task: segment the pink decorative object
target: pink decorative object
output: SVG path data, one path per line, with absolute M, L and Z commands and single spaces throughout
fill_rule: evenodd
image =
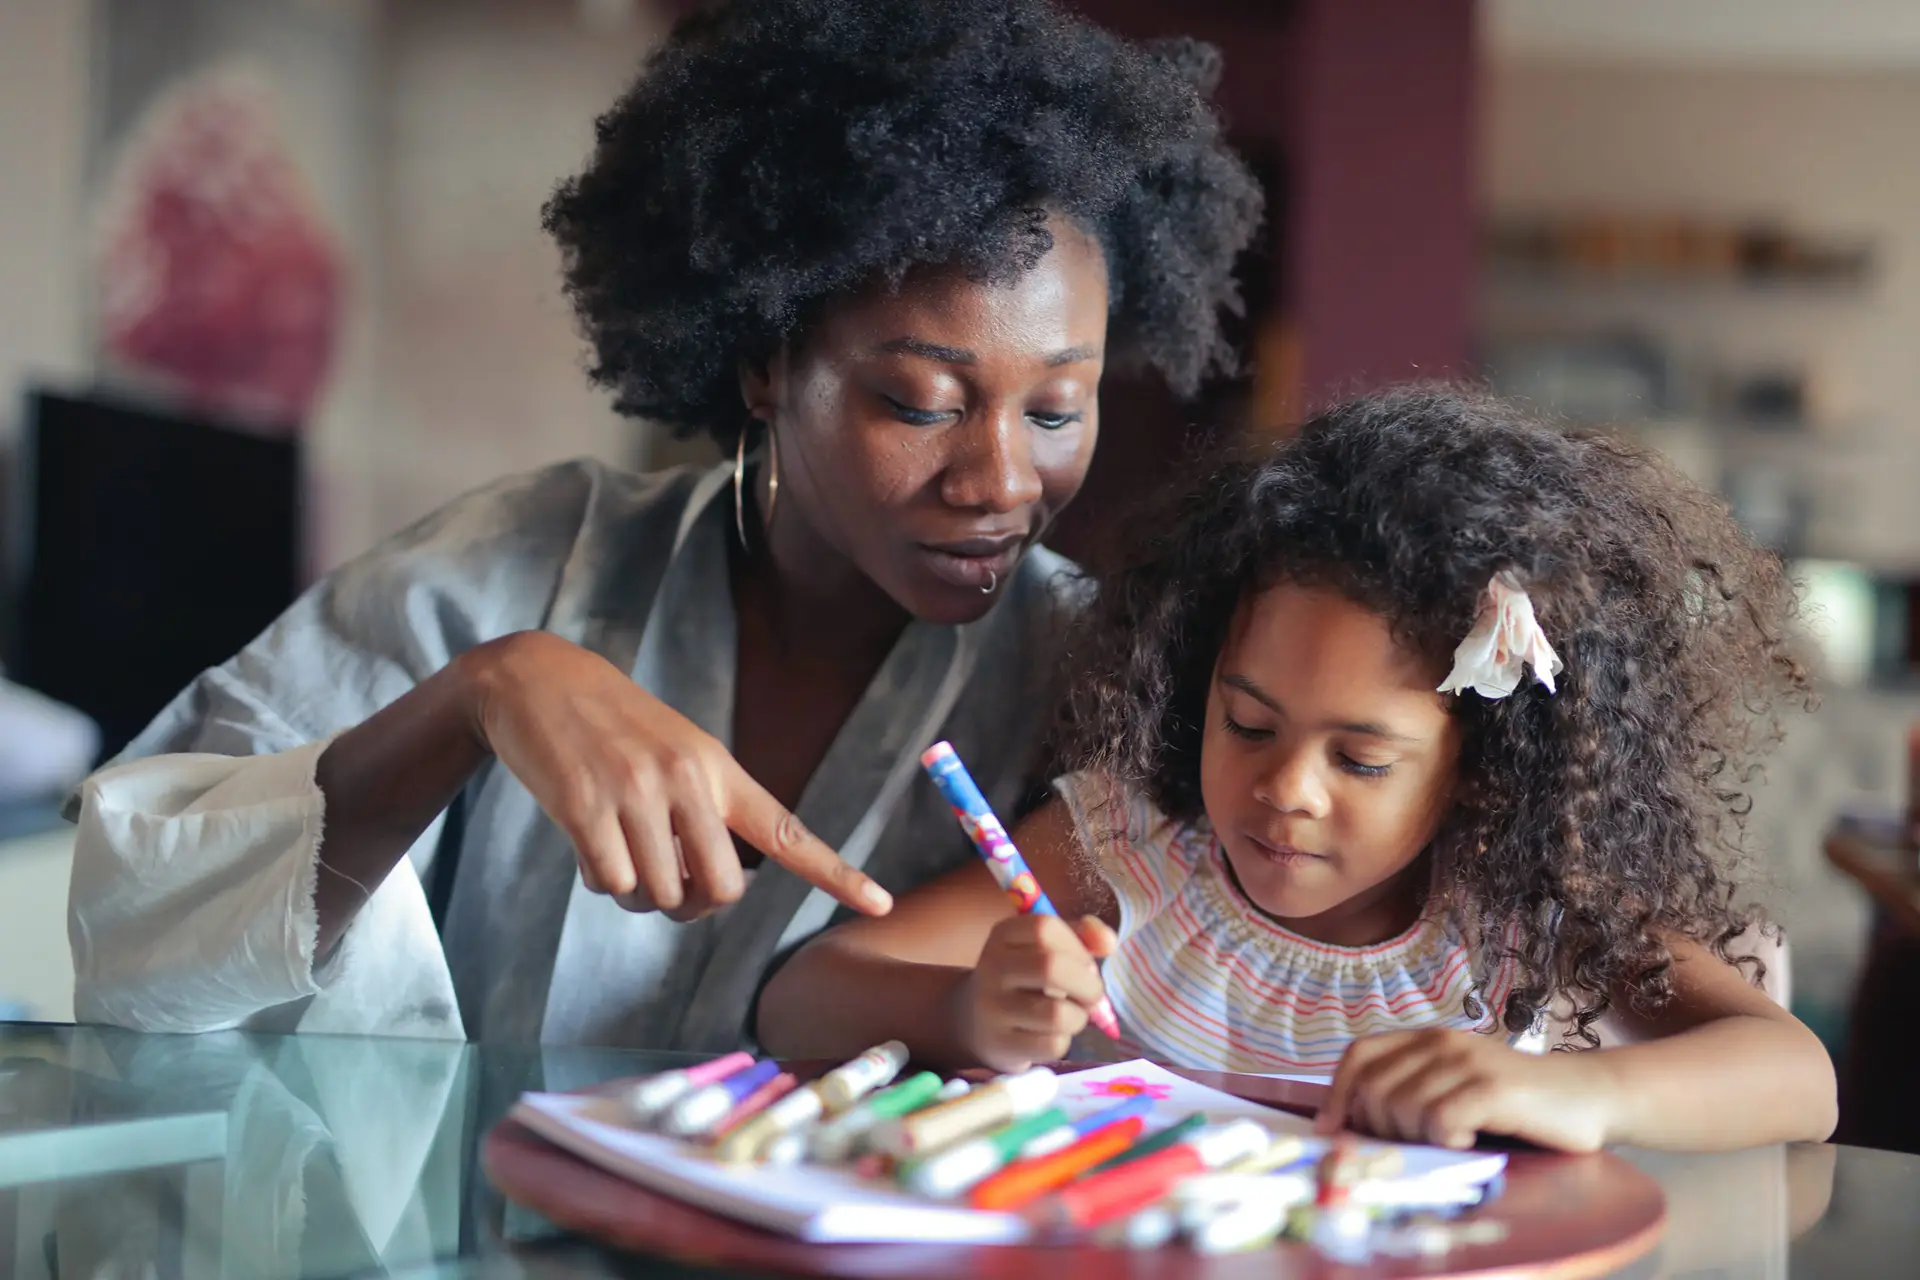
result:
M 107 186 L 96 258 L 102 343 L 117 363 L 156 378 L 196 409 L 289 433 L 308 421 L 328 373 L 340 328 L 344 288 L 342 256 L 285 141 L 273 96 L 263 81 L 245 72 L 221 71 L 190 79 L 160 97 L 132 133 Z

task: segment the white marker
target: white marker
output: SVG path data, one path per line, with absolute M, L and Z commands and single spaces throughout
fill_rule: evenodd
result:
M 760 1154 L 764 1164 L 776 1167 L 796 1165 L 804 1159 L 807 1149 L 807 1134 L 803 1131 L 793 1131 L 781 1135 L 768 1144 Z
M 1099 1228 L 1094 1235 L 1095 1242 L 1103 1247 L 1143 1251 L 1156 1250 L 1170 1243 L 1178 1233 L 1179 1226 L 1174 1214 L 1164 1207 L 1156 1205 L 1138 1211 L 1124 1218 Z
M 1173 1190 L 1172 1199 L 1183 1208 L 1189 1207 L 1213 1209 L 1238 1203 L 1255 1202 L 1289 1208 L 1298 1204 L 1313 1203 L 1315 1187 L 1310 1175 L 1289 1173 L 1260 1175 L 1254 1174 L 1212 1173 L 1196 1175 L 1180 1182 Z
M 1285 1228 L 1291 1210 L 1278 1202 L 1244 1201 L 1215 1211 L 1189 1230 L 1189 1240 L 1196 1252 L 1211 1255 L 1244 1251 L 1263 1247 L 1273 1242 Z
M 908 1061 L 908 1048 L 900 1041 L 890 1041 L 866 1052 L 822 1077 L 816 1086 L 828 1109 L 839 1113 L 873 1091 L 891 1082 Z
M 778 1064 L 770 1060 L 765 1060 L 715 1083 L 705 1085 L 683 1096 L 668 1110 L 663 1127 L 668 1133 L 680 1136 L 694 1136 L 704 1132 L 724 1119 L 735 1105 L 781 1073 Z

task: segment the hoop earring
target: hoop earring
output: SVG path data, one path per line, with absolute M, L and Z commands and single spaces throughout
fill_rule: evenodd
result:
M 745 489 L 745 453 L 746 431 L 744 427 L 738 435 L 733 472 L 733 485 L 735 504 L 736 530 L 743 548 L 747 543 L 744 521 Z M 769 474 L 768 478 L 769 502 L 762 530 L 770 528 L 776 510 L 779 485 L 779 470 L 777 436 L 769 426 L 767 436 L 769 456 Z
M 746 537 L 744 523 L 744 464 L 746 431 L 743 426 L 738 436 L 733 472 L 733 487 L 736 529 L 742 548 L 746 547 Z
M 770 530 L 777 508 L 777 501 L 779 489 L 779 466 L 777 434 L 770 424 L 767 430 L 767 441 L 769 457 L 769 467 L 768 482 L 769 502 L 763 527 L 763 534 Z

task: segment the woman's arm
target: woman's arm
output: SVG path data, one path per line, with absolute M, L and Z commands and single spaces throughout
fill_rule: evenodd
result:
M 322 795 L 326 826 L 318 851 L 314 893 L 316 958 L 327 956 L 375 890 L 490 754 L 474 722 L 473 656 L 463 655 L 373 716 L 331 741 L 315 765 L 314 783 Z
M 573 841 L 585 883 L 633 910 L 657 909 L 684 920 L 737 897 L 744 881 L 729 829 L 846 904 L 868 912 L 887 910 L 891 897 L 813 836 L 742 770 L 722 746 L 601 657 L 547 632 L 520 632 L 470 648 L 337 738 L 262 754 L 160 753 L 103 771 L 82 788 L 69 914 L 76 975 L 76 1009 L 85 1020 L 150 1030 L 197 1031 L 241 1025 L 264 1011 L 317 993 L 316 967 L 491 751 Z
M 1018 981 L 1011 970 L 1057 965 L 1062 993 L 1082 987 L 1089 971 L 1097 985 L 1097 969 L 1070 921 L 1083 916 L 1111 916 L 1112 909 L 1078 868 L 1078 842 L 1067 806 L 1053 799 L 1018 826 L 1014 840 L 1063 919 L 1020 918 L 983 863 L 975 861 L 903 897 L 888 917 L 852 921 L 825 932 L 798 951 L 769 981 L 758 1004 L 757 1037 L 770 1053 L 797 1058 L 841 1056 L 892 1038 L 905 1041 L 918 1059 L 943 1065 L 978 1065 L 982 1056 L 970 1024 L 965 991 L 997 929 L 1007 936 L 1009 984 Z
M 740 767 L 719 742 L 639 686 L 606 659 L 556 636 L 531 630 L 481 644 L 335 742 L 321 758 L 315 780 L 326 797 L 327 826 L 316 893 L 321 951 L 344 930 L 359 906 L 491 751 L 573 842 L 585 883 L 636 910 L 660 910 L 678 919 L 690 919 L 739 898 L 745 883 L 730 832 L 848 906 L 870 913 L 889 910 L 891 896 L 811 834 Z

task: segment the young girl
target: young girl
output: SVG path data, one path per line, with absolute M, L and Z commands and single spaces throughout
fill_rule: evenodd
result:
M 1078 671 L 1065 736 L 1072 771 L 1014 838 L 1065 918 L 1017 916 L 982 866 L 969 866 L 903 899 L 889 918 L 856 921 L 820 936 L 773 977 L 758 1007 L 759 1036 L 772 1053 L 828 1057 L 897 1035 L 927 1060 L 1010 1069 L 1063 1056 L 1103 991 L 1113 999 L 1128 1050 L 1180 1065 L 1250 1072 L 1334 1072 L 1322 1126 L 1457 1146 L 1490 1132 L 1578 1151 L 1615 1143 L 1700 1150 L 1826 1137 L 1836 1121 L 1834 1072 L 1818 1039 L 1759 988 L 1763 965 L 1734 949 L 1758 924 L 1724 867 L 1740 847 L 1746 761 L 1777 732 L 1771 707 L 1808 693 L 1787 637 L 1793 595 L 1777 561 L 1747 541 L 1721 506 L 1649 455 L 1612 439 L 1559 434 L 1499 402 L 1445 389 L 1376 394 L 1322 415 L 1289 442 L 1228 459 L 1147 530 L 1127 563 L 1105 578 L 1075 649 Z M 1538 1054 L 1548 1044 L 1594 1052 Z

